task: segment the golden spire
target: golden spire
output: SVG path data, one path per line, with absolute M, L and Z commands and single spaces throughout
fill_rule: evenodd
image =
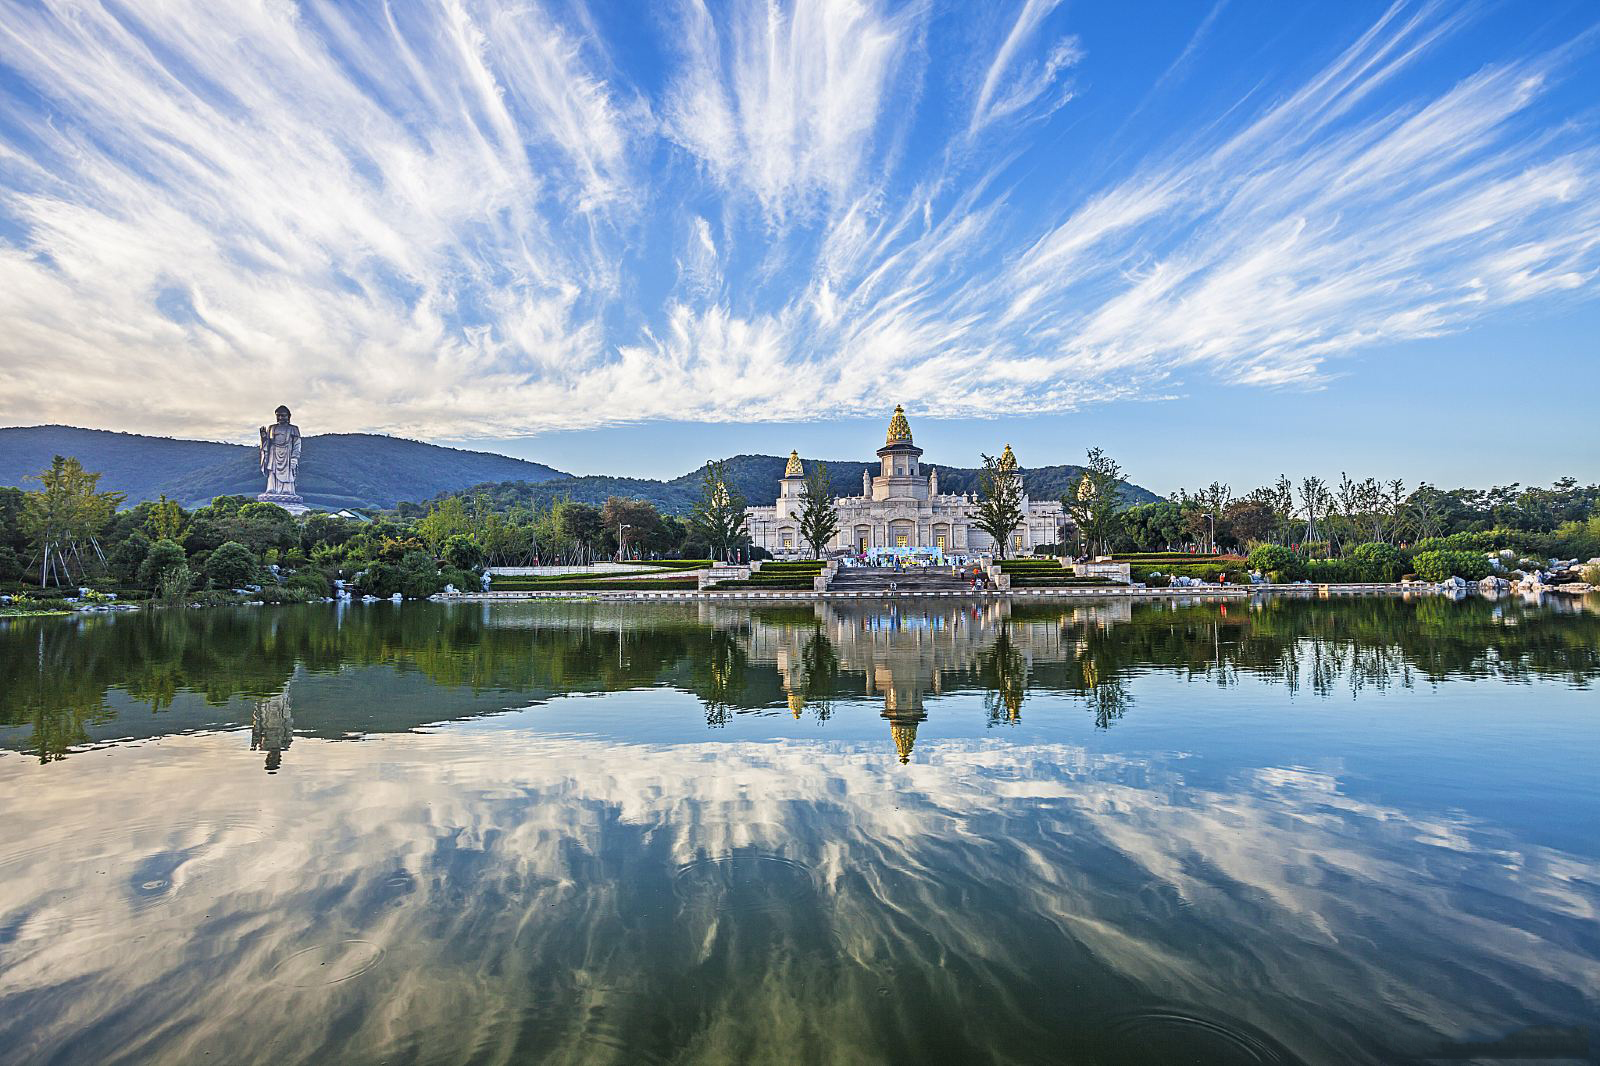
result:
M 803 466 L 800 458 L 796 450 L 791 452 L 784 474 L 784 479 L 800 478 L 804 476 Z
M 799 719 L 805 706 L 805 700 L 801 694 L 794 692 L 787 693 L 787 704 L 792 713 L 794 718 Z
M 1084 477 L 1080 482 L 1077 494 L 1078 500 L 1086 500 L 1095 495 L 1095 487 L 1092 481 L 1088 477 Z
M 891 723 L 891 733 L 898 755 L 900 763 L 907 764 L 910 758 L 916 737 L 917 725 L 916 721 L 896 721 Z
M 891 445 L 899 443 L 912 443 L 912 434 L 902 406 L 897 404 L 889 425 L 886 440 L 886 445 Z
M 1005 447 L 998 464 L 1001 470 L 1013 470 L 1017 469 L 1018 464 L 1009 442 Z

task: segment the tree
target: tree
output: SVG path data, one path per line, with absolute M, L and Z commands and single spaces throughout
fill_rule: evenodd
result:
M 745 498 L 729 480 L 725 461 L 707 461 L 704 471 L 700 495 L 693 505 L 688 520 L 690 525 L 708 544 L 718 557 L 725 558 L 729 550 L 741 540 L 745 533 L 747 502 Z
M 637 543 L 649 535 L 659 523 L 659 514 L 653 504 L 645 500 L 611 496 L 601 510 L 602 533 L 615 536 L 618 556 L 626 556 L 630 545 Z
M 60 584 L 81 579 L 92 565 L 105 563 L 97 537 L 109 522 L 125 497 L 121 492 L 98 492 L 99 473 L 87 473 L 76 458 L 55 456 L 49 469 L 29 479 L 40 482 L 41 490 L 26 494 L 21 525 L 39 554 L 41 587 L 53 582 Z
M 256 583 L 259 576 L 260 564 L 258 557 L 239 541 L 228 541 L 219 546 L 207 559 L 204 570 L 206 576 L 218 587 L 231 589 Z
M 1120 490 L 1123 474 L 1120 465 L 1098 448 L 1091 448 L 1087 454 L 1087 463 L 1073 487 L 1063 499 L 1063 506 L 1077 526 L 1088 551 L 1106 550 L 1115 534 L 1122 505 Z
M 446 539 L 442 546 L 441 556 L 450 566 L 463 570 L 472 570 L 482 564 L 484 554 L 472 537 L 462 533 L 457 533 Z
M 187 557 L 181 545 L 169 538 L 153 542 L 137 573 L 137 581 L 140 586 L 153 592 L 163 592 L 163 579 L 171 572 L 176 572 L 181 568 L 185 574 L 185 591 L 187 587 Z
M 169 499 L 163 492 L 158 502 L 150 504 L 144 525 L 144 531 L 154 540 L 164 539 L 181 542 L 183 538 L 184 513 L 178 502 Z
M 831 487 L 831 482 L 825 463 L 816 462 L 807 476 L 802 490 L 799 529 L 803 540 L 811 546 L 814 556 L 820 559 L 828 542 L 836 536 L 839 530 L 839 518 Z
M 239 541 L 259 555 L 265 555 L 271 548 L 285 551 L 298 547 L 300 539 L 300 531 L 293 515 L 278 505 L 261 501 L 252 501 L 239 508 L 233 519 L 226 527 L 231 534 L 227 539 Z
M 968 515 L 980 529 L 994 541 L 996 558 L 1005 559 L 1011 534 L 1023 520 L 1024 515 L 1022 503 L 1023 491 L 1021 478 L 1015 459 L 1008 446 L 999 458 L 983 454 L 983 466 L 978 473 L 978 497 L 975 510 Z
M 1315 543 L 1319 538 L 1318 518 L 1326 516 L 1333 504 L 1333 496 L 1321 478 L 1315 477 L 1307 477 L 1302 480 L 1300 509 L 1307 519 L 1306 531 L 1304 539 L 1306 543 Z
M 451 495 L 433 505 L 425 517 L 416 523 L 417 533 L 428 548 L 436 553 L 440 552 L 446 541 L 457 535 L 471 534 L 474 524 L 462 496 Z
M 1225 508 L 1221 524 L 1224 531 L 1221 535 L 1237 547 L 1243 547 L 1254 542 L 1267 540 L 1276 525 L 1276 518 L 1270 501 L 1263 490 L 1258 489 L 1245 498 L 1234 500 Z

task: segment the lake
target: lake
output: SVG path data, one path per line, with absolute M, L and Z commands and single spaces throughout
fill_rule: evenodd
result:
M 1581 602 L 1428 598 L 1008 604 L 910 600 L 766 609 L 707 604 L 423 603 L 184 611 L 0 622 L 0 1060 L 9 1063 L 1345 1063 L 1586 1061 L 1600 1021 L 1600 613 Z

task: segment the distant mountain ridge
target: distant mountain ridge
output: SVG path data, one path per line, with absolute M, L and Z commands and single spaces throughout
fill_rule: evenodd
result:
M 126 492 L 128 506 L 164 494 L 188 507 L 204 504 L 219 494 L 256 495 L 264 488 L 256 447 L 60 426 L 0 428 L 0 485 L 37 488 L 25 479 L 47 468 L 55 455 L 76 456 L 88 470 L 102 472 L 101 489 Z M 328 508 L 390 508 L 402 500 L 424 498 L 487 481 L 540 481 L 571 476 L 542 464 L 490 453 L 466 451 L 406 439 L 367 434 L 306 435 L 299 490 L 310 506 Z
M 463 495 L 487 494 L 499 504 L 534 503 L 544 506 L 563 495 L 577 502 L 599 505 L 612 495 L 647 499 L 665 513 L 686 514 L 700 494 L 703 466 L 668 481 L 598 475 L 575 476 L 533 484 L 504 483 L 475 485 L 463 490 Z M 788 458 L 768 455 L 742 454 L 726 459 L 728 478 L 751 505 L 768 505 L 776 498 Z M 1034 499 L 1057 499 L 1072 489 L 1083 468 L 1077 465 L 1065 464 L 1022 469 L 1026 492 Z M 854 460 L 825 460 L 834 494 L 844 496 L 860 494 L 863 471 L 877 472 L 877 464 Z M 978 469 L 949 467 L 923 462 L 937 469 L 941 493 L 975 494 L 978 489 Z M 1153 502 L 1162 498 L 1144 487 L 1122 482 L 1122 496 L 1128 504 Z M 804 459 L 808 472 L 817 460 Z
M 323 508 L 388 509 L 402 502 L 424 502 L 454 493 L 486 493 L 501 503 L 547 503 L 562 496 L 597 506 L 613 495 L 645 498 L 667 513 L 686 514 L 699 495 L 703 467 L 669 480 L 591 475 L 575 476 L 538 463 L 490 453 L 460 450 L 402 438 L 365 434 L 332 434 L 306 437 L 299 490 L 310 505 Z M 255 495 L 263 489 L 255 447 L 60 426 L 0 428 L 0 486 L 37 487 L 26 479 L 48 467 L 55 454 L 77 457 L 88 470 L 102 472 L 101 489 L 126 492 L 128 506 L 165 494 L 190 508 L 221 494 Z M 787 457 L 741 454 L 727 459 L 729 477 L 751 504 L 770 504 L 776 497 Z M 1023 469 L 1026 490 L 1036 499 L 1058 498 L 1069 490 L 1082 468 L 1073 464 Z M 836 495 L 859 494 L 863 472 L 877 465 L 857 460 L 826 461 Z M 976 493 L 977 469 L 936 466 L 942 492 Z M 1161 498 L 1141 487 L 1124 483 L 1124 498 L 1132 504 Z

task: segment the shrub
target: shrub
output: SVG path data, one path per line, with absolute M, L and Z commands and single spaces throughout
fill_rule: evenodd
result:
M 481 587 L 481 578 L 478 571 L 471 569 L 465 569 L 452 566 L 447 566 L 441 569 L 439 577 L 445 584 L 454 586 L 457 591 L 464 592 L 478 592 Z
M 1304 575 L 1304 560 L 1289 548 L 1273 544 L 1260 544 L 1251 550 L 1247 559 L 1247 565 L 1251 568 L 1271 577 L 1275 572 L 1278 576 L 1273 581 L 1287 580 L 1293 581 Z
M 160 571 L 157 589 L 161 602 L 170 605 L 177 605 L 186 602 L 187 596 L 193 581 L 193 574 L 186 562 L 181 562 Z
M 359 579 L 358 586 L 363 594 L 387 598 L 401 589 L 397 565 L 381 562 L 377 562 L 370 565 Z
M 237 541 L 227 541 L 211 552 L 205 563 L 205 576 L 215 585 L 224 588 L 232 588 L 257 583 L 260 568 L 258 559 L 246 546 Z
M 1351 553 L 1351 558 L 1359 564 L 1360 580 L 1379 582 L 1393 582 L 1409 567 L 1406 555 L 1393 545 L 1380 542 L 1369 542 L 1357 546 Z
M 1425 581 L 1439 582 L 1455 576 L 1471 581 L 1476 581 L 1488 576 L 1492 570 L 1486 558 L 1479 552 L 1454 550 L 1432 550 L 1417 553 L 1412 562 L 1418 577 Z
M 304 594 L 312 598 L 326 598 L 331 595 L 331 586 L 327 577 L 320 570 L 310 569 L 302 569 L 289 577 L 285 582 L 284 587 Z
M 410 551 L 403 556 L 398 566 L 399 591 L 407 598 L 426 598 L 442 590 L 445 583 L 432 556 L 422 551 Z
M 148 552 L 138 568 L 137 582 L 143 588 L 164 593 L 163 577 L 170 571 L 182 566 L 185 572 L 185 590 L 192 575 L 188 570 L 187 559 L 183 548 L 175 541 L 163 538 L 152 543 Z
M 1344 559 L 1315 559 L 1305 561 L 1303 575 L 1312 582 L 1321 584 L 1361 582 L 1367 580 L 1364 569 L 1359 561 L 1352 558 Z

